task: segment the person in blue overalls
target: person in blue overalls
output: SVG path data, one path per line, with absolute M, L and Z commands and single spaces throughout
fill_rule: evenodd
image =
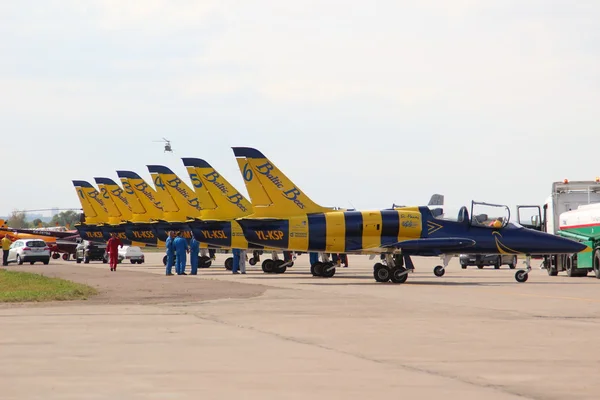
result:
M 193 236 L 190 242 L 190 253 L 191 275 L 197 275 L 198 264 L 198 260 L 199 256 L 200 246 L 199 242 L 194 238 Z
M 318 253 L 314 252 L 310 252 L 309 255 L 309 261 L 311 266 L 318 262 L 319 262 L 319 257 Z
M 179 275 L 188 275 L 185 273 L 186 259 L 186 252 L 189 252 L 187 241 L 182 237 L 181 238 L 180 232 L 178 232 L 174 241 L 175 252 L 177 260 L 176 261 L 176 273 Z
M 172 269 L 174 262 L 175 252 L 174 243 L 173 245 L 174 238 L 175 236 L 173 231 L 169 231 L 169 235 L 165 243 L 166 245 L 166 253 L 167 257 L 166 268 L 166 275 L 168 276 L 172 276 Z
M 240 249 L 232 249 L 233 260 L 232 271 L 233 274 L 239 274 L 238 270 L 239 266 L 240 254 Z

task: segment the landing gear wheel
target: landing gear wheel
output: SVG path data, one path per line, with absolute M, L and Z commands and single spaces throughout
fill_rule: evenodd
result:
M 285 261 L 283 260 L 274 260 L 273 262 L 272 260 L 273 266 L 273 272 L 278 274 L 285 273 L 287 266 L 283 266 L 284 263 L 285 265 Z
M 445 269 L 443 266 L 439 265 L 434 268 L 434 275 L 438 277 L 442 277 L 445 273 Z
M 212 265 L 212 261 L 210 257 L 206 256 L 200 256 L 199 259 L 199 268 L 208 268 Z
M 391 269 L 391 276 L 390 278 L 392 282 L 397 284 L 406 282 L 408 275 L 406 268 L 399 266 L 398 266 Z
M 526 282 L 528 278 L 528 273 L 524 270 L 520 270 L 515 273 L 515 278 L 517 282 L 522 283 Z
M 55 253 L 52 254 L 52 258 L 55 259 L 56 259 L 60 258 L 60 254 L 55 252 Z
M 62 259 L 66 261 L 70 260 L 69 259 L 69 255 L 68 253 L 64 253 L 62 256 Z
M 322 263 L 318 262 L 315 262 L 317 263 L 312 264 L 310 269 L 313 276 L 320 276 L 317 272 L 317 265 Z M 318 267 L 322 269 L 322 264 L 321 267 Z
M 268 273 L 272 273 L 274 268 L 273 260 L 269 259 L 265 259 L 262 264 L 262 268 L 263 272 Z
M 378 282 L 382 283 L 387 282 L 390 280 L 390 274 L 391 276 L 390 269 L 387 267 L 380 263 L 378 263 L 374 265 L 374 279 Z
M 329 262 L 330 263 L 323 264 L 323 268 L 322 271 L 321 276 L 326 278 L 330 278 L 334 276 L 336 271 L 336 268 L 335 268 L 333 263 Z
M 253 257 L 252 256 L 249 260 L 249 264 L 252 266 L 254 266 L 257 262 L 255 258 Z
M 324 264 L 320 262 L 316 262 L 311 268 L 311 273 L 312 271 L 313 276 L 322 276 L 323 274 Z
M 234 258 L 230 257 L 226 259 L 224 263 L 226 270 L 227 270 L 231 271 L 233 266 L 233 259 Z

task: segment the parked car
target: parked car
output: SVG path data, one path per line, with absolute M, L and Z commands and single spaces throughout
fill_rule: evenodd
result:
M 485 266 L 493 265 L 495 269 L 499 269 L 501 265 L 508 265 L 510 269 L 515 269 L 517 262 L 517 256 L 515 255 L 480 254 L 475 255 L 471 254 L 460 254 L 459 261 L 462 269 L 466 269 L 470 265 L 476 265 L 480 270 Z
M 9 249 L 7 263 L 15 262 L 21 266 L 24 262 L 28 262 L 33 265 L 36 262 L 40 261 L 47 265 L 49 262 L 51 255 L 50 248 L 43 239 L 19 239 L 12 243 Z
M 91 261 L 102 261 L 103 263 L 107 263 L 108 259 L 106 255 L 106 244 L 104 244 L 93 242 L 87 240 L 83 240 L 76 248 L 75 257 L 77 263 L 82 263 L 80 262 L 88 263 Z
M 140 247 L 136 246 L 124 246 L 118 249 L 118 254 L 119 262 L 122 262 L 124 260 L 129 260 L 133 264 L 138 263 L 136 264 L 141 264 L 145 262 L 145 257 Z

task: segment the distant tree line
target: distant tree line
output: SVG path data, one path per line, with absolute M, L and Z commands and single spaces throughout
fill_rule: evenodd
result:
M 46 223 L 38 218 L 31 221 L 27 221 L 25 213 L 14 210 L 11 214 L 6 223 L 10 228 L 30 228 L 45 227 L 66 226 L 70 226 L 72 230 L 74 226 L 80 219 L 80 212 L 71 210 L 64 211 L 54 215 L 51 221 Z

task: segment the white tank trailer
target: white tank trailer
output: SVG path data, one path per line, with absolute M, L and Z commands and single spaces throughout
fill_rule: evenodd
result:
M 600 178 L 593 181 L 570 181 L 554 182 L 552 186 L 552 193 L 547 199 L 543 207 L 541 222 L 541 230 L 557 235 L 573 239 L 590 247 L 593 251 L 567 255 L 549 255 L 543 258 L 549 276 L 555 276 L 562 271 L 566 271 L 567 275 L 572 277 L 585 276 L 591 271 L 595 274 L 596 278 L 600 279 Z

